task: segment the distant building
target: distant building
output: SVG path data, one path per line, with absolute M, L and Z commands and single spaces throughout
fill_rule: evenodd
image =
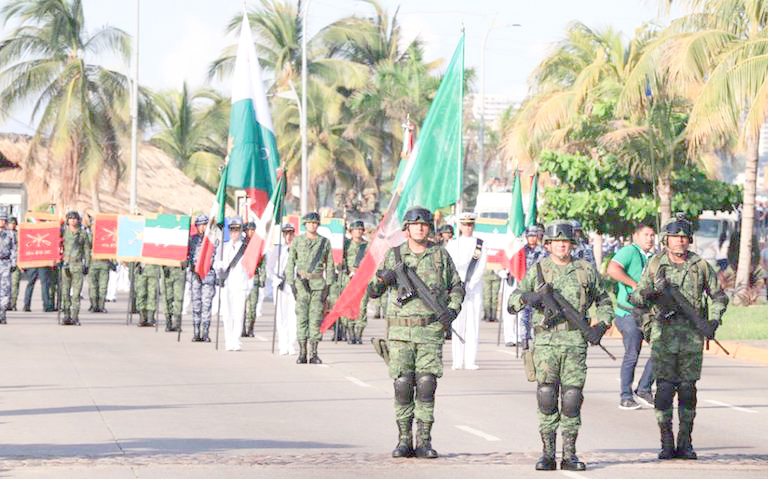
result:
M 484 101 L 485 105 L 485 117 L 486 127 L 490 129 L 497 129 L 499 126 L 499 122 L 502 115 L 509 107 L 519 105 L 511 98 L 506 96 L 494 95 L 485 95 Z M 481 103 L 479 95 L 471 95 L 466 98 L 465 107 L 470 110 L 474 120 L 480 121 L 481 117 Z

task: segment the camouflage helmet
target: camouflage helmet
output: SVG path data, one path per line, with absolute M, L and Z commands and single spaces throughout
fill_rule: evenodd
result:
M 665 243 L 667 236 L 687 236 L 691 242 L 693 238 L 693 226 L 691 222 L 684 213 L 679 212 L 663 224 L 661 230 L 661 242 Z
M 439 234 L 448 233 L 449 233 L 454 236 L 454 229 L 452 225 L 446 224 L 442 226 L 441 226 L 439 230 Z
M 433 223 L 433 218 L 432 213 L 428 210 L 424 208 L 419 206 L 415 206 L 407 210 L 403 218 L 403 230 L 407 229 L 408 225 L 413 224 L 425 224 L 431 227 Z
M 581 223 L 577 220 L 574 219 L 569 221 L 571 223 L 573 231 L 581 231 L 582 229 Z
M 75 218 L 79 223 L 81 220 L 80 214 L 77 211 L 71 210 L 66 214 L 66 218 L 67 220 Z
M 195 219 L 195 220 L 194 224 L 197 226 L 207 224 L 209 220 L 208 216 L 207 216 L 203 214 L 199 214 Z
M 18 219 L 16 217 L 12 216 L 8 218 L 8 223 L 13 224 L 18 224 Z
M 525 231 L 525 236 L 538 236 L 543 234 L 544 230 L 541 226 L 534 224 L 535 225 L 528 226 Z
M 288 223 L 284 225 L 283 224 L 282 231 L 283 233 L 287 233 L 289 232 L 293 233 L 295 232 L 295 228 L 292 223 Z
M 575 240 L 574 230 L 572 222 L 567 220 L 556 220 L 547 224 L 544 231 L 544 241 L 567 240 L 574 242 Z
M 251 221 L 249 221 L 246 225 L 246 230 L 254 230 L 256 229 L 256 225 L 255 222 Z
M 360 229 L 364 230 L 365 228 L 364 221 L 362 220 L 357 220 L 350 223 L 349 228 L 350 231 L 354 229 Z
M 303 224 L 311 222 L 320 224 L 320 217 L 319 213 L 315 212 L 309 212 L 303 216 L 302 221 Z

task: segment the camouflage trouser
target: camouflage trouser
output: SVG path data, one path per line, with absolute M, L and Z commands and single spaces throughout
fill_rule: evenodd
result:
M 412 375 L 416 376 L 420 373 L 431 374 L 439 378 L 443 373 L 442 353 L 443 345 L 435 343 L 417 343 L 409 341 L 388 340 L 389 354 L 389 374 L 392 379 L 396 379 L 401 376 Z M 397 420 L 405 420 L 414 417 L 418 420 L 428 423 L 434 422 L 434 401 L 428 402 L 419 400 L 418 395 L 414 394 L 409 404 L 401 404 L 395 399 L 395 412 Z
M 193 271 L 189 273 L 191 285 L 191 304 L 193 320 L 193 324 L 210 324 L 211 320 L 212 303 L 215 293 L 215 274 L 212 269 L 202 281 L 197 274 Z
M 109 267 L 109 262 L 93 261 L 89 269 L 89 273 L 88 277 L 89 281 L 89 295 L 92 306 L 102 308 L 106 298 L 106 293 L 108 285 L 110 268 Z
M 0 318 L 4 319 L 6 315 L 6 311 L 9 307 L 11 291 L 11 274 L 10 270 L 11 264 L 9 260 L 0 260 Z
M 701 377 L 703 354 L 702 348 L 691 341 L 687 347 L 672 351 L 668 349 L 663 341 L 654 341 L 651 348 L 651 359 L 653 363 L 654 376 L 657 382 L 657 395 L 663 382 L 672 383 L 675 387 L 679 387 L 680 383 L 689 383 L 694 385 Z M 696 414 L 695 399 L 692 404 L 680 404 L 678 410 L 678 416 L 681 423 L 692 424 Z M 658 422 L 662 423 L 671 420 L 673 416 L 673 408 L 670 403 L 670 407 L 663 409 L 655 409 L 655 414 Z M 677 400 L 681 401 L 679 393 Z
M 536 377 L 538 385 L 547 384 L 555 385 L 561 391 L 568 386 L 582 389 L 585 383 L 587 367 L 586 363 L 587 353 L 586 345 L 582 346 L 542 345 L 534 345 L 533 356 L 536 373 Z M 560 424 L 562 431 L 575 433 L 579 430 L 581 423 L 580 413 L 573 417 L 560 414 L 560 407 L 553 414 L 546 414 L 538 409 L 539 427 L 541 432 L 555 432 Z
M 48 285 L 49 289 L 49 296 L 57 308 L 60 307 L 62 301 L 61 298 L 61 291 L 60 287 L 61 275 L 62 275 L 60 266 L 55 266 L 51 268 L 50 275 L 50 280 Z
M 136 274 L 135 284 L 134 291 L 135 289 L 136 306 L 139 311 L 149 311 L 153 312 L 157 310 L 157 299 L 159 274 L 159 267 L 154 265 L 145 265 L 142 272 Z
M 186 277 L 186 271 L 180 267 L 163 266 L 163 278 L 165 298 L 165 308 L 166 315 L 182 315 L 183 300 Z
M 366 291 L 363 297 L 360 308 L 360 311 L 357 319 L 348 322 L 350 329 L 354 329 L 357 335 L 361 335 L 363 330 L 367 325 L 368 318 L 367 317 L 367 306 L 369 301 L 369 297 Z
M 297 333 L 297 339 L 301 342 L 306 341 L 315 342 L 321 340 L 320 325 L 322 320 L 324 308 L 322 300 L 322 290 L 317 290 L 307 291 L 301 282 L 297 282 L 296 307 Z
M 501 279 L 494 271 L 489 271 L 484 274 L 483 279 L 483 298 L 484 318 L 487 320 L 494 319 L 498 319 L 497 314 L 498 309 L 499 293 L 501 283 Z
M 80 306 L 80 299 L 84 278 L 82 265 L 76 264 L 62 269 L 61 285 L 62 311 L 65 315 L 68 314 L 73 318 L 79 314 Z
M 10 309 L 16 309 L 18 294 L 19 296 L 19 288 L 21 277 L 21 270 L 17 269 L 11 273 L 11 282 L 10 303 L 9 305 Z
M 259 286 L 255 285 L 251 290 L 248 295 L 246 300 L 245 319 L 245 324 L 247 327 L 244 331 L 251 327 L 255 322 L 259 297 Z

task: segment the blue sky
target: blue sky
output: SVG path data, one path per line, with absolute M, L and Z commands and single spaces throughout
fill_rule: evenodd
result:
M 568 23 L 577 20 L 595 28 L 611 26 L 623 32 L 627 38 L 644 22 L 657 19 L 659 11 L 656 0 L 381 0 L 391 13 L 399 6 L 399 17 L 407 39 L 419 35 L 425 43 L 427 59 L 450 58 L 463 26 L 466 31 L 466 66 L 480 68 L 482 38 L 494 20 L 497 26 L 490 34 L 486 52 L 486 94 L 507 96 L 519 101 L 524 97 L 529 73 L 553 45 L 561 38 Z M 140 69 L 140 83 L 155 89 L 178 88 L 184 80 L 193 85 L 203 85 L 208 65 L 226 45 L 234 42 L 235 38 L 225 36 L 225 27 L 229 20 L 242 9 L 243 0 L 141 0 Z M 135 0 L 83 0 L 87 26 L 90 30 L 108 24 L 121 28 L 131 34 L 135 31 Z M 358 0 L 311 0 L 308 19 L 310 33 L 336 19 L 353 13 L 364 14 L 371 11 L 370 6 Z M 26 107 L 10 113 L 13 118 L 0 119 L 0 131 L 29 132 L 29 112 Z M 128 71 L 128 67 L 108 60 L 109 66 Z M 521 28 L 504 28 L 504 24 L 521 23 Z M 6 26 L 1 34 L 4 38 L 10 29 Z M 247 2 L 249 6 L 260 3 L 252 0 Z

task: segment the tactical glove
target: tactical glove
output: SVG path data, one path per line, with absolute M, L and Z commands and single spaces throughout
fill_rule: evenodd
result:
M 384 269 L 377 272 L 376 275 L 379 280 L 384 286 L 388 286 L 392 285 L 396 283 L 396 275 L 394 271 L 388 269 Z
M 702 332 L 707 339 L 715 339 L 715 332 L 720 325 L 719 321 L 715 320 L 709 320 L 703 332 Z
M 601 322 L 596 325 L 591 327 L 590 327 L 589 331 L 586 336 L 587 341 L 592 345 L 596 345 L 600 343 L 601 339 L 609 327 L 605 323 Z
M 644 301 L 649 301 L 655 299 L 659 294 L 656 290 L 653 284 L 639 291 L 640 296 L 642 297 Z
M 541 293 L 533 291 L 527 292 L 521 292 L 521 298 L 523 303 L 529 306 L 533 307 L 537 307 L 541 304 L 543 297 Z
M 17 270 L 17 266 L 11 266 L 10 271 L 12 273 L 16 271 Z
M 87 275 L 88 274 L 88 270 L 89 270 L 88 266 L 83 266 L 82 271 L 83 275 Z
M 656 278 L 655 279 L 653 287 L 653 288 L 656 293 L 659 294 L 663 293 L 668 283 L 665 276 L 660 276 Z
M 442 323 L 446 331 L 449 331 L 451 328 L 451 323 L 454 321 L 458 314 L 457 312 L 449 308 L 445 308 L 447 309 L 438 316 L 438 321 Z

